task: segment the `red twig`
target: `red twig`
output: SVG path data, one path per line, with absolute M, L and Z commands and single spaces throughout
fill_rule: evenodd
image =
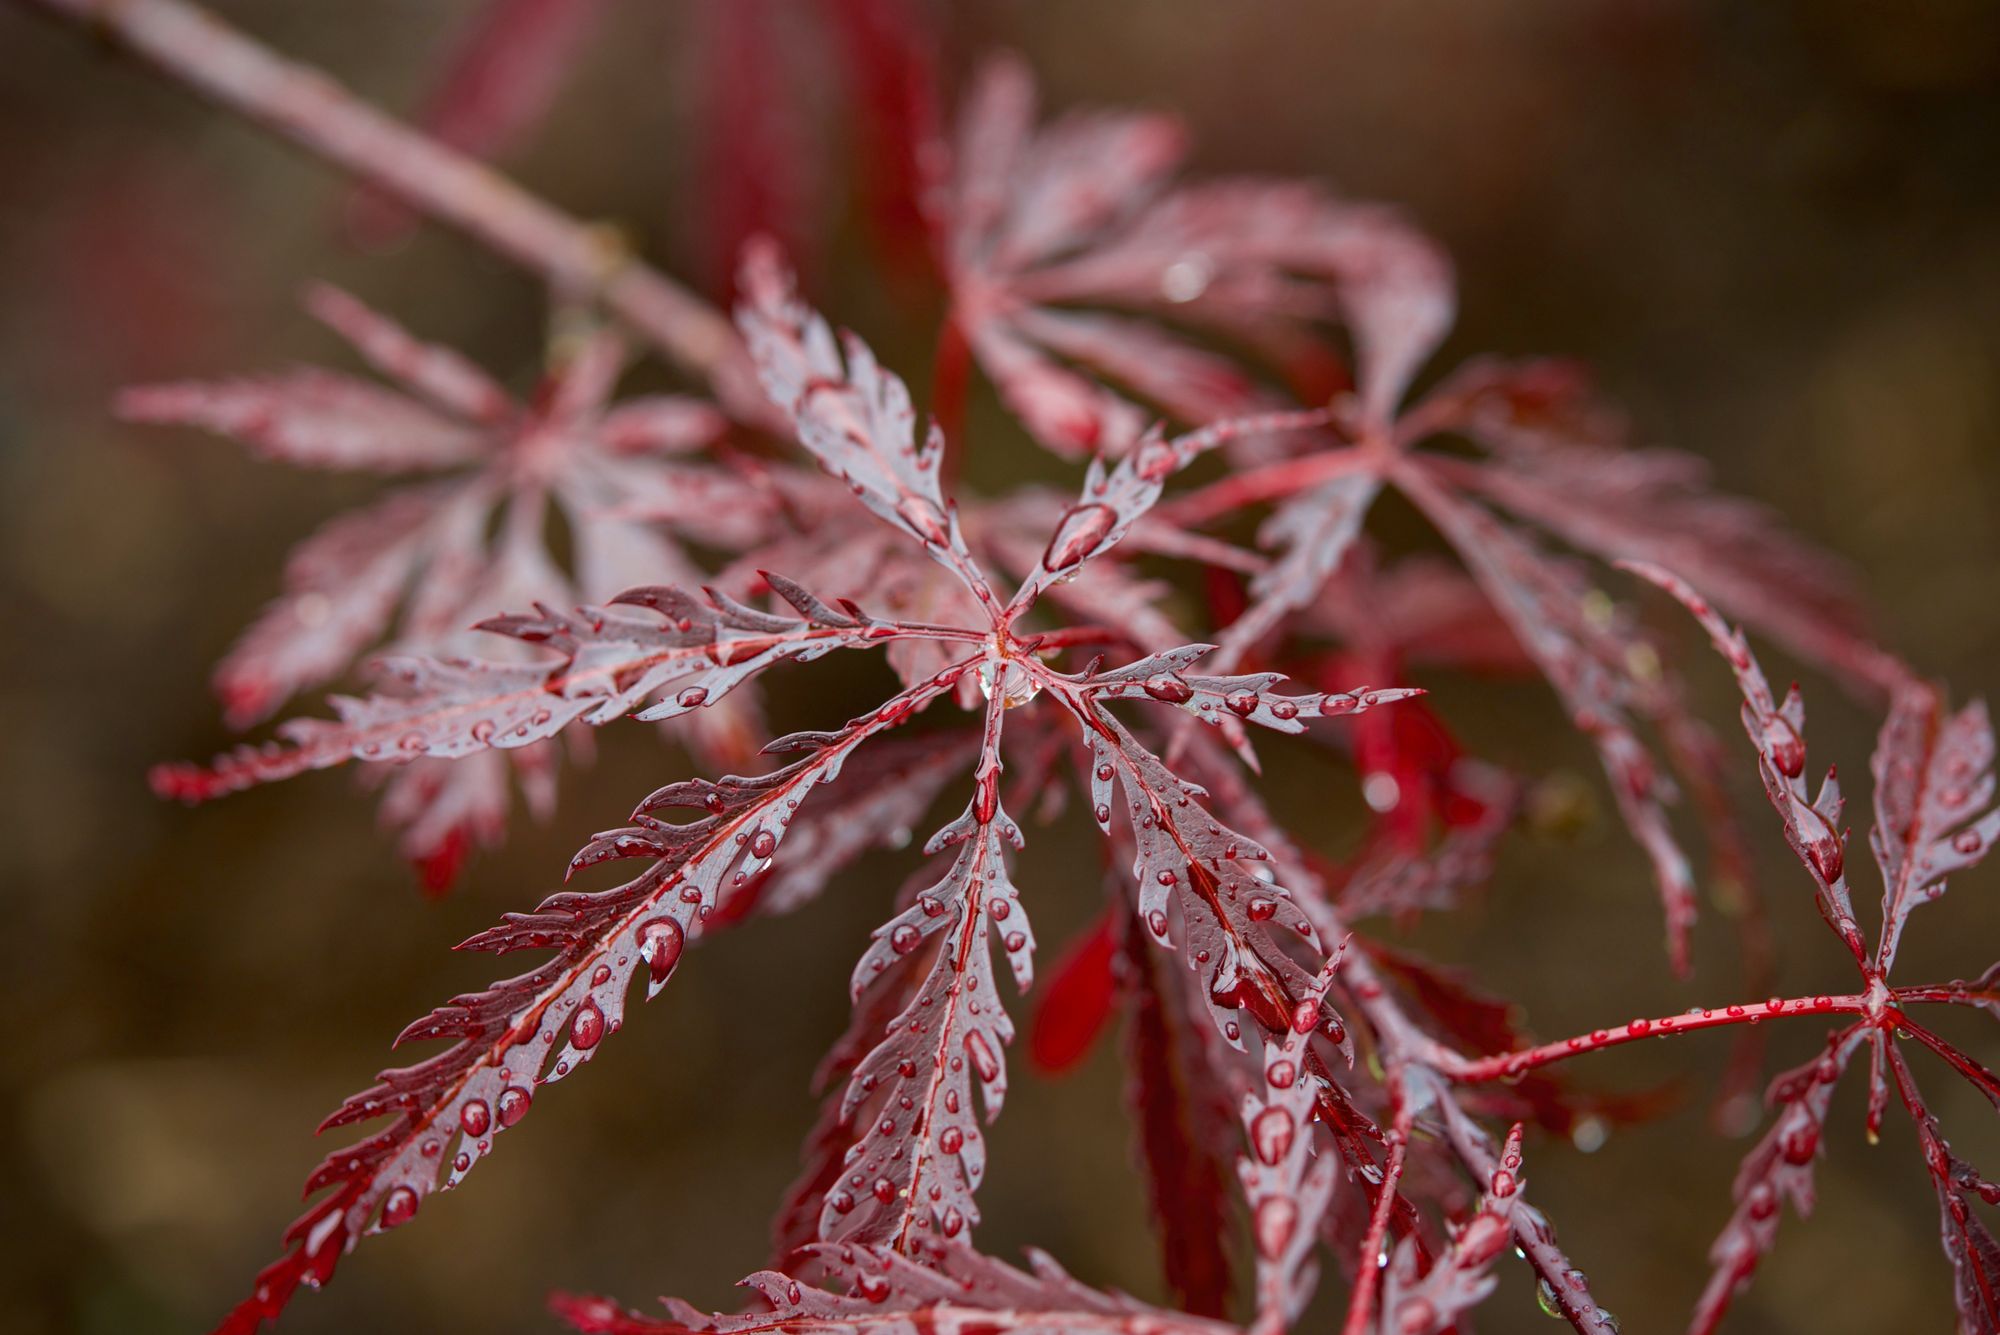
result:
M 1584 1054 L 1648 1038 L 1721 1027 L 1758 1023 L 1767 1018 L 1869 1013 L 1869 999 L 1861 994 L 1784 999 L 1698 1010 L 1652 1019 L 1641 1018 L 1613 1028 L 1596 1030 L 1532 1048 L 1439 1067 L 1444 1073 L 1460 1083 L 1479 1083 L 1513 1078 L 1531 1069 Z
M 1366 1335 L 1380 1275 L 1389 1226 L 1403 1173 L 1414 1114 L 1399 1077 L 1389 1084 L 1394 1107 L 1393 1123 L 1388 1133 L 1388 1153 L 1367 1229 L 1357 1255 L 1355 1281 L 1343 1328 L 1343 1335 Z
M 49 13 L 75 21 L 187 87 L 363 179 L 426 215 L 463 232 L 542 277 L 567 299 L 593 298 L 683 366 L 711 378 L 732 409 L 760 418 L 768 414 L 725 316 L 668 278 L 630 255 L 609 228 L 588 224 L 548 204 L 487 166 L 437 142 L 360 100 L 324 72 L 280 55 L 206 12 L 181 0 L 29 0 Z

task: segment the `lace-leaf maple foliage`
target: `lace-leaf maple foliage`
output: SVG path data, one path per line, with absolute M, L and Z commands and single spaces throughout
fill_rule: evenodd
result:
M 337 677 L 386 639 L 394 654 L 379 670 L 402 689 L 418 689 L 413 676 L 455 669 L 417 667 L 419 658 L 464 652 L 475 640 L 467 628 L 495 608 L 611 596 L 647 579 L 698 579 L 682 540 L 734 551 L 764 540 L 771 530 L 774 499 L 753 480 L 698 456 L 728 425 L 719 411 L 694 398 L 661 394 L 608 403 L 626 355 L 622 339 L 606 330 L 578 340 L 529 403 L 521 403 L 458 353 L 419 340 L 343 292 L 317 285 L 306 296 L 307 307 L 404 392 L 315 367 L 229 381 L 136 387 L 120 396 L 119 411 L 130 420 L 201 427 L 240 440 L 258 454 L 300 467 L 434 477 L 397 487 L 359 510 L 336 518 L 296 548 L 285 567 L 284 591 L 240 638 L 214 675 L 227 720 L 240 729 L 265 719 L 295 693 Z M 402 830 L 401 845 L 433 890 L 448 887 L 468 851 L 505 833 L 511 768 L 540 812 L 553 805 L 554 755 L 538 745 L 452 767 L 421 763 L 398 771 L 385 788 L 383 819 Z M 160 794 L 195 801 L 332 760 L 327 730 L 296 724 L 285 729 L 291 750 L 246 746 L 212 767 L 161 765 L 152 777 Z M 754 751 L 755 709 L 736 707 L 707 716 L 691 737 L 697 751 L 728 764 Z M 569 570 L 546 539 L 551 510 L 560 513 L 575 541 Z M 391 710 L 342 701 L 342 709 L 378 725 Z M 532 669 L 495 666 L 489 672 L 532 681 Z
M 619 863 L 622 883 L 557 892 L 462 943 L 468 951 L 546 953 L 535 967 L 443 1003 L 397 1038 L 445 1045 L 342 1102 L 321 1129 L 372 1126 L 308 1176 L 308 1207 L 222 1330 L 248 1335 L 366 1238 L 408 1223 L 622 1027 L 633 981 L 657 995 L 704 933 L 807 903 L 874 846 L 902 844 L 940 801 L 950 813 L 851 974 L 852 1021 L 816 1078 L 825 1102 L 745 1313 L 637 1315 L 606 1299 L 558 1296 L 556 1312 L 586 1332 L 958 1330 L 1282 1335 L 1315 1298 L 1326 1261 L 1344 1284 L 1343 1335 L 1462 1330 L 1510 1249 L 1536 1278 L 1543 1307 L 1587 1335 L 1619 1328 L 1527 1189 L 1525 1138 L 1650 1113 L 1657 1099 L 1594 1093 L 1558 1065 L 1610 1046 L 1782 1018 L 1835 1019 L 1824 1054 L 1771 1086 L 1772 1125 L 1745 1159 L 1692 1329 L 1713 1331 L 1775 1242 L 1782 1199 L 1805 1212 L 1835 1082 L 1866 1052 L 1869 1134 L 1902 1102 L 1935 1189 L 1962 1332 L 2000 1332 L 2000 1248 L 1977 1213 L 2000 1189 L 1950 1149 L 1904 1052 L 1924 1047 L 2000 1106 L 2000 1077 L 1910 1014 L 1927 1003 L 2000 1013 L 2000 973 L 1934 986 L 1889 983 L 1906 920 L 1997 839 L 1991 726 L 1871 646 L 1842 571 L 1677 454 L 1633 448 L 1570 366 L 1479 360 L 1412 397 L 1455 312 L 1444 252 L 1392 211 L 1271 177 L 1177 182 L 1185 136 L 1159 113 L 1074 112 L 1038 129 L 1026 66 L 1003 58 L 979 73 L 949 143 L 932 126 L 929 51 L 893 0 L 830 5 L 898 158 L 884 217 L 925 220 L 950 302 L 932 410 L 953 424 L 974 361 L 1036 441 L 1087 468 L 1080 492 L 953 497 L 949 430 L 921 430 L 905 383 L 800 301 L 772 248 L 748 250 L 737 327 L 560 213 L 176 0 L 38 0 L 550 278 L 562 310 L 622 321 L 701 374 L 742 426 L 783 425 L 819 471 L 731 440 L 723 414 L 689 397 L 610 401 L 625 353 L 610 325 L 558 343 L 549 378 L 525 404 L 468 362 L 326 288 L 307 303 L 396 388 L 322 369 L 130 391 L 129 418 L 209 428 L 297 466 L 417 476 L 301 544 L 274 601 L 217 673 L 229 722 L 248 726 L 382 647 L 369 691 L 205 766 L 163 766 L 156 786 L 192 799 L 351 761 L 388 778 L 384 811 L 435 882 L 503 826 L 511 770 L 545 796 L 556 742 L 632 716 L 688 738 L 715 778 L 675 778 L 574 854 L 570 874 Z M 1539 1044 L 1507 1001 L 1353 923 L 1450 909 L 1487 877 L 1519 803 L 1514 776 L 1468 756 L 1405 680 L 1440 666 L 1544 675 L 1595 746 L 1662 890 L 1674 960 L 1684 964 L 1695 877 L 1669 821 L 1671 757 L 1731 860 L 1717 749 L 1634 613 L 1599 589 L 1585 559 L 1639 567 L 1694 610 L 1736 673 L 1764 787 L 1861 982 L 1855 993 L 1697 1008 Z M 1021 1269 L 975 1250 L 988 1130 L 1007 1092 L 1013 999 L 1035 976 L 1028 906 L 1052 888 L 1014 881 L 1025 829 L 1075 800 L 1105 837 L 1104 912 L 1046 979 L 1029 1046 L 1052 1068 L 1074 1060 L 1122 1012 L 1133 1129 L 1176 1311 L 1082 1283 L 1039 1252 Z M 1871 947 L 1851 904 L 1838 783 L 1807 783 L 1800 697 L 1775 698 L 1743 639 L 1694 591 L 1890 705 L 1873 764 L 1883 924 Z M 493 153 L 542 114 L 601 2 L 495 0 L 478 13 L 431 109 L 439 139 Z M 1251 728 L 1350 751 L 1376 820 L 1356 854 L 1338 862 L 1286 828 L 1260 792 Z M 883 650 L 899 689 L 847 722 L 763 744 L 753 693 L 835 650 Z M 1384 555 L 1366 533 L 1370 507 L 1392 488 L 1415 504 L 1457 559 Z M 1202 565 L 1217 644 L 1202 643 L 1136 554 Z M 358 220 L 392 230 L 404 220 L 366 194 Z M 575 540 L 562 563 L 544 535 L 553 509 Z M 1217 536 L 1256 512 L 1257 552 Z M 753 202 L 763 183 L 722 181 L 718 195 Z M 749 365 L 777 412 L 745 394 Z
M 1019 61 L 995 60 L 974 81 L 951 145 L 935 154 L 953 165 L 931 208 L 953 300 L 952 327 L 1035 438 L 1060 453 L 1127 448 L 1145 421 L 1140 408 L 1098 379 L 1117 380 L 1185 421 L 1282 404 L 1287 398 L 1211 343 L 1215 336 L 1273 359 L 1294 388 L 1345 387 L 1328 432 L 1249 440 L 1229 477 L 1170 501 L 1160 513 L 1190 528 L 1271 502 L 1257 535 L 1274 556 L 1252 579 L 1250 600 L 1221 636 L 1220 663 L 1232 667 L 1331 591 L 1380 494 L 1400 490 L 1448 542 L 1601 757 L 1622 816 L 1655 867 L 1674 965 L 1685 972 L 1695 877 L 1666 814 L 1678 791 L 1639 728 L 1656 727 L 1677 763 L 1707 749 L 1704 729 L 1684 712 L 1675 680 L 1631 616 L 1529 528 L 1587 557 L 1660 562 L 1699 584 L 1732 610 L 1868 693 L 1893 685 L 1900 668 L 1871 641 L 1841 565 L 1793 538 L 1761 507 L 1710 491 L 1701 461 L 1664 450 L 1628 450 L 1618 418 L 1596 402 L 1573 364 L 1476 359 L 1410 405 L 1412 382 L 1449 330 L 1457 307 L 1450 264 L 1438 247 L 1386 208 L 1343 201 L 1308 183 L 1255 177 L 1170 185 L 1186 139 L 1175 119 L 1158 113 L 1072 112 L 1037 131 L 1033 79 Z M 1352 370 L 1317 329 L 1341 325 L 1352 344 Z M 1477 458 L 1423 448 L 1446 437 L 1478 447 Z M 1698 788 L 1706 780 L 1681 762 L 1683 777 Z
M 941 439 L 934 429 L 919 446 L 906 389 L 852 336 L 840 348 L 823 320 L 797 303 L 770 255 L 760 252 L 745 272 L 742 326 L 769 393 L 797 425 L 800 443 L 868 508 L 958 577 L 988 615 L 980 626 L 937 626 L 877 619 L 850 603 L 836 609 L 774 572 L 766 578 L 797 616 L 758 611 L 712 590 L 636 589 L 616 600 L 651 617 L 595 608 L 497 619 L 488 628 L 562 649 L 561 665 L 531 668 L 466 661 L 412 663 L 405 695 L 356 703 L 333 729 L 362 758 L 458 757 L 479 748 L 528 745 L 577 719 L 600 724 L 627 713 L 669 718 L 716 705 L 737 685 L 775 664 L 906 639 L 938 641 L 956 657 L 942 670 L 834 731 L 791 734 L 764 749 L 800 757 L 767 775 L 671 783 L 639 805 L 631 826 L 598 836 L 571 864 L 638 860 L 641 873 L 609 892 L 564 892 L 464 943 L 497 954 L 535 947 L 556 952 L 544 966 L 448 1003 L 407 1028 L 400 1040 L 455 1039 L 435 1058 L 387 1072 L 329 1116 L 326 1128 L 390 1117 L 388 1129 L 327 1157 L 307 1189 L 332 1189 L 288 1230 L 289 1254 L 267 1270 L 228 1328 L 249 1329 L 280 1310 L 302 1280 L 323 1281 L 358 1238 L 407 1222 L 430 1192 L 457 1185 L 548 1084 L 578 1069 L 622 1023 L 626 987 L 643 968 L 655 994 L 713 913 L 769 864 L 815 788 L 836 782 L 849 755 L 975 679 L 985 701 L 968 805 L 926 847 L 952 856 L 948 870 L 879 931 L 855 969 L 857 1002 L 903 957 L 929 953 L 904 1008 L 853 1070 L 839 1117 L 854 1139 L 818 1222 L 820 1238 L 909 1251 L 920 1237 L 954 1242 L 976 1225 L 985 1152 L 974 1097 L 995 1117 L 1005 1090 L 1003 1055 L 1014 1034 L 991 974 L 989 937 L 998 938 L 1020 988 L 1031 982 L 1033 939 L 1007 868 L 1022 835 L 1000 799 L 1007 714 L 1042 696 L 1076 726 L 1100 825 L 1111 827 L 1114 782 L 1133 845 L 1137 911 L 1159 944 L 1180 949 L 1232 1044 L 1243 1040 L 1238 1011 L 1268 1030 L 1315 1026 L 1318 1000 L 1297 957 L 1317 947 L 1313 927 L 1268 869 L 1269 853 L 1201 810 L 1201 789 L 1178 777 L 1107 710 L 1114 700 L 1166 704 L 1212 724 L 1233 717 L 1283 733 L 1394 702 L 1412 692 L 1278 693 L 1275 673 L 1207 677 L 1193 671 L 1206 645 L 1065 673 L 1041 659 L 1042 638 L 1021 628 L 1050 579 L 1108 549 L 1157 498 L 1168 473 L 1230 435 L 1229 426 L 1154 442 L 1115 466 L 1093 465 L 1078 506 L 1052 534 L 1042 569 L 1003 604 L 960 535 L 940 482 Z M 682 824 L 659 817 L 676 808 L 702 813 Z

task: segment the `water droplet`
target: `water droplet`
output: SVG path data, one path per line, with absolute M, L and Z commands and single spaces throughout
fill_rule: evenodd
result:
M 1294 1064 L 1288 1060 L 1279 1060 L 1272 1063 L 1267 1070 L 1266 1077 L 1268 1082 L 1273 1088 L 1288 1089 L 1295 1083 L 1297 1073 Z
M 1166 914 L 1162 911 L 1157 909 L 1149 912 L 1146 916 L 1146 920 L 1149 931 L 1157 938 L 1166 939 L 1168 924 Z
M 949 536 L 944 516 L 937 505 L 927 497 L 913 493 L 905 496 L 895 507 L 896 514 L 921 538 L 930 545 L 947 546 Z
M 1107 505 L 1091 503 L 1071 507 L 1060 520 L 1042 559 L 1043 567 L 1050 572 L 1059 572 L 1079 564 L 1101 544 L 1115 526 L 1117 519 L 1116 513 Z
M 956 1126 L 944 1128 L 940 1134 L 939 1141 L 940 1149 L 946 1154 L 956 1154 L 963 1148 L 964 1138 L 962 1131 Z
M 1398 1332 L 1402 1335 L 1429 1335 L 1438 1325 L 1438 1317 L 1434 1305 L 1426 1299 L 1414 1296 L 1399 1305 L 1396 1316 Z
M 1786 778 L 1797 779 L 1803 771 L 1806 751 L 1804 743 L 1790 723 L 1783 718 L 1774 716 L 1767 722 L 1764 732 L 1764 747 L 1773 764 Z
M 1254 713 L 1261 699 L 1255 691 L 1240 689 L 1228 693 L 1224 699 L 1225 706 L 1239 716 L 1247 716 Z
M 416 1192 L 408 1186 L 398 1186 L 389 1192 L 385 1199 L 381 1217 L 381 1228 L 393 1228 L 405 1223 L 416 1214 L 420 1200 Z
M 644 924 L 637 933 L 639 956 L 647 963 L 652 983 L 656 986 L 664 983 L 671 974 L 681 956 L 685 941 L 685 934 L 679 922 L 672 918 L 659 918 Z
M 525 1087 L 511 1086 L 502 1091 L 495 1105 L 501 1127 L 510 1127 L 518 1123 L 527 1113 L 533 1096 Z
M 1299 1001 L 1293 1010 L 1291 1017 L 1291 1025 L 1294 1032 L 1300 1034 L 1310 1033 L 1318 1022 L 1319 1002 L 1310 999 Z
M 1969 828 L 1961 831 L 1953 837 L 1952 846 L 1960 855 L 1970 855 L 1978 853 L 1983 845 L 1982 836 L 1977 829 Z
M 1193 691 L 1189 684 L 1177 674 L 1172 672 L 1162 672 L 1147 678 L 1143 683 L 1143 690 L 1153 698 L 1166 703 L 1181 704 L 1192 698 Z
M 1201 296 L 1213 280 L 1216 269 L 1214 261 L 1201 251 L 1191 251 L 1171 263 L 1162 271 L 1160 280 L 1161 294 L 1167 301 L 1178 304 L 1192 302 Z
M 967 1034 L 964 1043 L 967 1053 L 982 1081 L 991 1082 L 999 1077 L 1000 1069 L 999 1064 L 991 1048 L 981 1034 L 976 1031 Z
M 587 1051 L 595 1047 L 601 1040 L 605 1031 L 605 1023 L 603 1013 L 593 1002 L 585 1001 L 577 1010 L 571 1024 L 571 1043 L 579 1050 Z
M 749 840 L 749 849 L 753 857 L 760 860 L 769 858 L 775 850 L 777 841 L 776 836 L 766 829 L 758 829 Z
M 1258 1158 L 1268 1166 L 1275 1166 L 1287 1155 L 1294 1141 L 1295 1127 L 1292 1116 L 1283 1107 L 1271 1106 L 1259 1113 L 1251 1123 L 1251 1139 Z
M 1571 1141 L 1579 1152 L 1587 1154 L 1593 1153 L 1602 1148 L 1608 1139 L 1609 1129 L 1605 1120 L 1594 1115 L 1585 1115 L 1577 1120 L 1571 1131 Z
M 1383 771 L 1376 771 L 1365 775 L 1362 786 L 1362 795 L 1369 808 L 1378 813 L 1385 813 L 1394 809 L 1400 801 L 1400 786 L 1395 776 Z
M 915 926 L 906 923 L 898 925 L 891 931 L 889 941 L 891 947 L 897 954 L 906 955 L 916 950 L 921 942 L 921 933 Z
M 491 1124 L 490 1110 L 486 1102 L 477 1098 L 468 1102 L 463 1108 L 460 1115 L 460 1126 L 465 1134 L 476 1139 L 486 1134 Z
M 1268 921 L 1276 914 L 1277 904 L 1273 898 L 1259 896 L 1251 899 L 1247 906 L 1248 917 L 1253 921 Z
M 1297 1224 L 1297 1208 L 1293 1201 L 1283 1196 L 1270 1196 L 1261 1201 L 1256 1208 L 1254 1216 L 1254 1230 L 1257 1249 L 1260 1255 L 1272 1259 L 1282 1256 L 1293 1237 Z
M 691 686 L 678 693 L 677 702 L 681 707 L 691 709 L 699 707 L 706 703 L 708 696 L 707 690 L 699 686 Z

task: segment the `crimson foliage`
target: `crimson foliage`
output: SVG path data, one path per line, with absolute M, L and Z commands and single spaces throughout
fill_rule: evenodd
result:
M 283 463 L 411 478 L 307 539 L 215 678 L 228 721 L 246 727 L 367 660 L 373 688 L 205 765 L 163 765 L 155 787 L 191 801 L 345 762 L 388 768 L 383 811 L 435 889 L 506 826 L 511 774 L 546 808 L 560 748 L 628 715 L 667 726 L 723 777 L 669 781 L 575 855 L 569 871 L 618 862 L 628 879 L 603 891 L 561 890 L 461 946 L 542 961 L 416 1019 L 397 1041 L 446 1044 L 346 1100 L 322 1128 L 373 1125 L 310 1175 L 311 1203 L 223 1331 L 251 1332 L 366 1238 L 408 1223 L 620 1028 L 634 981 L 654 997 L 701 935 L 798 906 L 946 802 L 930 857 L 853 966 L 853 1022 L 820 1072 L 826 1103 L 746 1313 L 635 1315 L 604 1299 L 559 1296 L 555 1308 L 582 1331 L 1101 1330 L 1278 1335 L 1301 1316 L 1329 1254 L 1346 1282 L 1346 1332 L 1459 1329 L 1510 1247 L 1536 1272 L 1545 1306 L 1585 1333 L 1618 1328 L 1525 1190 L 1526 1137 L 1652 1108 L 1578 1091 L 1549 1067 L 1621 1042 L 1797 1015 L 1832 1021 L 1824 1054 L 1771 1086 L 1772 1123 L 1745 1159 L 1691 1329 L 1713 1331 L 1775 1241 L 1782 1200 L 1806 1212 L 1833 1086 L 1865 1063 L 1871 1136 L 1894 1100 L 1909 1113 L 1938 1201 L 1963 1332 L 2000 1332 L 2000 1248 L 1978 1214 L 2000 1188 L 1950 1151 L 1905 1053 L 1924 1049 L 2000 1106 L 2000 1078 L 1914 1016 L 1925 1005 L 2000 1011 L 2000 979 L 1913 986 L 1889 980 L 1907 919 L 2000 838 L 1991 725 L 1872 645 L 1841 568 L 1673 453 L 1633 447 L 1572 365 L 1480 359 L 1411 394 L 1455 312 L 1451 268 L 1438 247 L 1395 213 L 1297 180 L 1179 180 L 1182 131 L 1159 113 L 1075 112 L 1040 126 L 1026 67 L 1002 58 L 980 70 L 952 131 L 937 128 L 926 47 L 894 3 L 831 4 L 873 132 L 879 239 L 905 249 L 920 228 L 948 302 L 934 410 L 952 425 L 975 365 L 1033 440 L 1084 471 L 1077 490 L 954 496 L 956 461 L 974 444 L 918 419 L 906 383 L 803 302 L 774 242 L 751 240 L 737 280 L 736 345 L 713 352 L 716 399 L 614 395 L 629 348 L 610 313 L 582 302 L 531 401 L 337 291 L 313 288 L 307 304 L 396 388 L 319 369 L 130 390 L 119 405 L 129 420 L 207 427 Z M 1537 1045 L 1504 1001 L 1352 924 L 1449 909 L 1486 878 L 1519 806 L 1512 776 L 1465 753 L 1409 682 L 1441 665 L 1542 675 L 1596 752 L 1664 902 L 1671 963 L 1685 968 L 1698 878 L 1673 829 L 1677 769 L 1726 856 L 1740 845 L 1718 782 L 1726 751 L 1693 714 L 1664 650 L 1594 565 L 1635 570 L 1691 609 L 1735 673 L 1763 787 L 1859 980 L 1851 993 L 1703 1008 Z M 1090 1287 L 1037 1253 L 1022 1270 L 975 1250 L 988 1126 L 1001 1111 L 1015 1030 L 994 954 L 1025 993 L 1037 950 L 1027 902 L 1012 877 L 1025 825 L 1057 819 L 1071 796 L 1104 837 L 1107 908 L 1046 986 L 1030 1047 L 1052 1069 L 1077 1060 L 1122 1011 L 1134 1128 L 1178 1311 Z M 469 151 L 496 151 L 547 107 L 598 6 L 502 1 L 480 17 L 431 107 L 433 133 Z M 1889 707 L 1872 767 L 1882 922 L 1871 943 L 1853 908 L 1839 784 L 1808 782 L 1800 694 L 1775 695 L 1727 613 Z M 1351 751 L 1376 826 L 1359 855 L 1336 864 L 1264 805 L 1252 729 Z M 883 651 L 900 689 L 845 723 L 769 739 L 757 701 L 834 651 Z M 750 104 L 719 155 L 724 232 L 798 229 L 780 205 L 785 113 Z M 1451 554 L 1387 558 L 1365 536 L 1372 503 L 1392 490 L 1412 503 Z M 1210 644 L 1135 557 L 1206 581 Z M 748 3 L 717 30 L 723 54 L 756 65 L 764 22 Z M 355 219 L 382 234 L 409 220 L 370 195 Z M 131 0 L 121 22 L 169 25 L 179 6 Z M 771 407 L 744 404 L 746 361 Z

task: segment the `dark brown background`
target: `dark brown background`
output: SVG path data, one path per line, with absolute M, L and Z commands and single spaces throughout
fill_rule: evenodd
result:
M 331 226 L 344 186 L 330 173 L 68 32 L 0 6 L 0 761 L 8 1038 L 0 1075 L 0 1309 L 10 1330 L 195 1330 L 237 1298 L 290 1215 L 318 1116 L 375 1070 L 401 1023 L 489 970 L 444 947 L 550 887 L 569 849 L 685 765 L 642 729 L 610 734 L 596 769 L 568 777 L 558 817 L 478 862 L 458 899 L 421 903 L 346 777 L 325 774 L 193 812 L 156 805 L 141 782 L 146 763 L 220 745 L 204 672 L 273 587 L 287 543 L 368 488 L 249 462 L 233 446 L 111 423 L 105 404 L 119 383 L 341 356 L 290 300 L 302 280 L 332 277 L 526 384 L 541 333 L 534 285 L 464 242 L 432 232 L 392 257 L 357 258 Z M 1192 121 L 1203 166 L 1326 176 L 1356 195 L 1401 201 L 1457 255 L 1465 313 L 1451 351 L 1569 351 L 1594 363 L 1650 441 L 1689 449 L 1858 565 L 1889 642 L 1969 695 L 1996 686 L 2000 301 L 2000 7 L 1974 0 L 1621 3 L 955 5 L 947 33 L 955 68 L 990 43 L 1024 49 L 1057 106 L 1084 100 L 1172 107 Z M 300 1300 L 286 1330 L 548 1330 L 541 1297 L 554 1285 L 728 1303 L 727 1280 L 762 1263 L 765 1222 L 811 1114 L 806 1075 L 843 1018 L 845 970 L 911 859 L 870 862 L 809 912 L 704 945 L 673 986 L 462 1193 L 430 1203 L 418 1228 L 352 1256 L 330 1292 Z M 1728 936 L 1710 923 L 1693 983 L 1668 979 L 1640 858 L 1599 813 L 1575 839 L 1518 841 L 1488 902 L 1426 938 L 1523 1000 L 1540 1034 L 1734 997 Z M 1743 1145 L 1712 1138 L 1700 1112 L 1724 1044 L 1696 1039 L 1603 1057 L 1590 1074 L 1612 1086 L 1685 1075 L 1689 1106 L 1588 1156 L 1531 1143 L 1529 1177 L 1629 1332 L 1680 1328 Z M 522 180 L 580 213 L 620 220 L 672 271 L 711 272 L 690 148 L 705 131 L 691 5 L 618 5 L 547 126 L 507 162 Z M 1733 1331 L 1946 1330 L 1949 1283 L 1928 1188 L 1905 1127 L 1867 1147 L 1853 1089 L 1838 1104 L 1818 1215 L 1792 1221 Z M 994 1141 L 986 1245 L 1045 1244 L 1089 1279 L 1157 1291 L 1111 1063 L 1103 1054 L 1083 1075 L 1054 1085 L 1021 1073 Z M 467 3 L 231 4 L 227 10 L 389 106 L 409 107 Z M 1597 780 L 1544 690 L 1457 682 L 1439 703 L 1493 757 Z M 927 369 L 923 322 L 878 294 L 831 156 L 821 300 L 911 372 Z M 1788 992 L 1838 989 L 1848 977 L 1761 807 L 1747 804 L 1783 944 Z M 1906 978 L 1976 972 L 2000 953 L 1991 870 L 1922 915 L 1904 958 Z M 1095 897 L 1081 832 L 1036 835 L 1019 874 L 1049 954 Z M 1809 674 L 1815 753 L 1860 780 L 1874 720 Z M 1350 776 L 1318 769 L 1277 776 L 1316 820 L 1329 848 L 1352 833 Z M 1991 1108 L 1921 1066 L 1959 1146 L 2000 1169 Z M 988 404 L 972 421 L 973 480 L 1029 454 Z M 792 705 L 803 724 L 841 718 L 881 682 L 863 669 Z M 1482 1329 L 1545 1328 L 1512 1270 Z M 1696 661 L 1703 709 L 1728 724 L 1727 683 Z M 1805 1024 L 1775 1037 L 1793 1060 L 1817 1043 Z M 788 16 L 809 45 L 815 5 Z

